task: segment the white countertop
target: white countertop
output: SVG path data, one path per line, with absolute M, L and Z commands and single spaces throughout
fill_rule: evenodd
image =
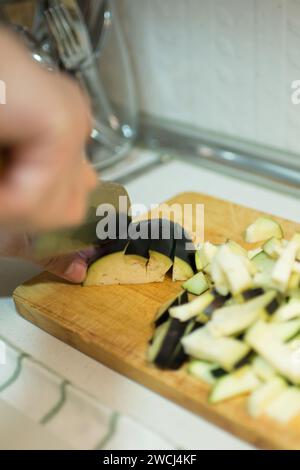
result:
M 13 288 L 39 270 L 21 261 L 1 260 L 0 267 L 0 334 L 15 345 L 45 364 L 74 384 L 98 399 L 102 403 L 112 409 L 120 411 L 159 435 L 176 447 L 195 449 L 251 449 L 252 447 L 204 420 L 104 366 L 44 332 L 17 315 L 10 295 Z M 274 192 L 210 171 L 196 167 L 182 161 L 170 161 L 147 172 L 129 183 L 127 188 L 133 202 L 149 205 L 163 201 L 182 191 L 197 191 L 216 196 L 278 215 L 295 220 L 300 222 L 300 203 L 291 197 Z

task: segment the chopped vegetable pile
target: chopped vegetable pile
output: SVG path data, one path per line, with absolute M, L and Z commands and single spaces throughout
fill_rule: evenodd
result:
M 247 395 L 247 412 L 256 418 L 264 414 L 284 424 L 300 414 L 300 234 L 295 233 L 290 240 L 283 239 L 283 230 L 276 221 L 268 217 L 260 217 L 245 230 L 245 241 L 249 243 L 261 242 L 261 247 L 248 251 L 232 240 L 220 245 L 215 245 L 207 241 L 195 252 L 195 262 L 198 272 L 183 284 L 183 291 L 160 308 L 155 320 L 155 330 L 148 349 L 148 360 L 162 369 L 177 369 L 187 362 L 187 372 L 210 386 L 209 402 L 216 403 L 242 395 Z

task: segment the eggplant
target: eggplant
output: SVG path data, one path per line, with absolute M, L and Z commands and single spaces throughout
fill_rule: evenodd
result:
M 175 233 L 176 239 L 174 255 L 173 268 L 172 277 L 173 281 L 185 281 L 194 275 L 196 271 L 195 254 L 195 249 L 192 241 L 181 227 L 177 224 L 175 228 Z M 187 244 L 188 244 L 194 248 L 187 248 Z
M 261 385 L 259 380 L 251 368 L 251 367 L 246 365 L 244 367 L 222 377 L 218 380 L 214 386 L 209 398 L 209 403 L 215 403 L 230 399 L 237 396 L 247 394 L 258 388 Z
M 105 255 L 91 264 L 88 270 L 84 285 L 89 286 L 105 284 L 134 284 L 154 282 L 162 282 L 167 272 L 173 267 L 173 279 L 184 278 L 184 280 L 193 275 L 194 271 L 194 252 L 193 248 L 186 249 L 186 243 L 192 243 L 191 240 L 180 225 L 165 219 L 149 219 L 132 224 L 129 228 L 129 233 L 135 233 L 142 234 L 142 238 L 133 239 L 133 235 L 126 240 L 117 240 L 111 243 L 112 247 Z M 182 233 L 182 239 L 177 238 Z
M 187 303 L 188 301 L 188 295 L 186 291 L 182 291 L 174 297 L 162 305 L 158 310 L 156 316 L 154 320 L 154 326 L 157 328 L 161 324 L 169 319 L 170 315 L 169 314 L 169 308 Z

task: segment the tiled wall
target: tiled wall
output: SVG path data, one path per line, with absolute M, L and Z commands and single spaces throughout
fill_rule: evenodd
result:
M 140 108 L 153 115 L 180 121 L 200 127 L 290 151 L 300 153 L 300 107 L 291 103 L 291 81 L 300 78 L 300 0 L 116 0 L 130 47 L 138 82 Z

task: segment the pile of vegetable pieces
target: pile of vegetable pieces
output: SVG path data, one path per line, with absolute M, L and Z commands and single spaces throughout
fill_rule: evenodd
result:
M 148 360 L 162 369 L 179 369 L 184 363 L 189 374 L 210 385 L 209 402 L 216 403 L 247 394 L 246 407 L 252 417 L 266 415 L 282 423 L 288 422 L 300 413 L 300 234 L 295 233 L 289 241 L 284 239 L 281 226 L 274 220 L 268 217 L 260 217 L 245 230 L 245 242 L 253 243 L 261 242 L 261 247 L 248 251 L 232 240 L 220 245 L 215 245 L 207 241 L 195 252 L 195 261 L 198 272 L 183 284 L 184 291 L 161 307 L 155 319 L 155 330 L 148 349 Z

